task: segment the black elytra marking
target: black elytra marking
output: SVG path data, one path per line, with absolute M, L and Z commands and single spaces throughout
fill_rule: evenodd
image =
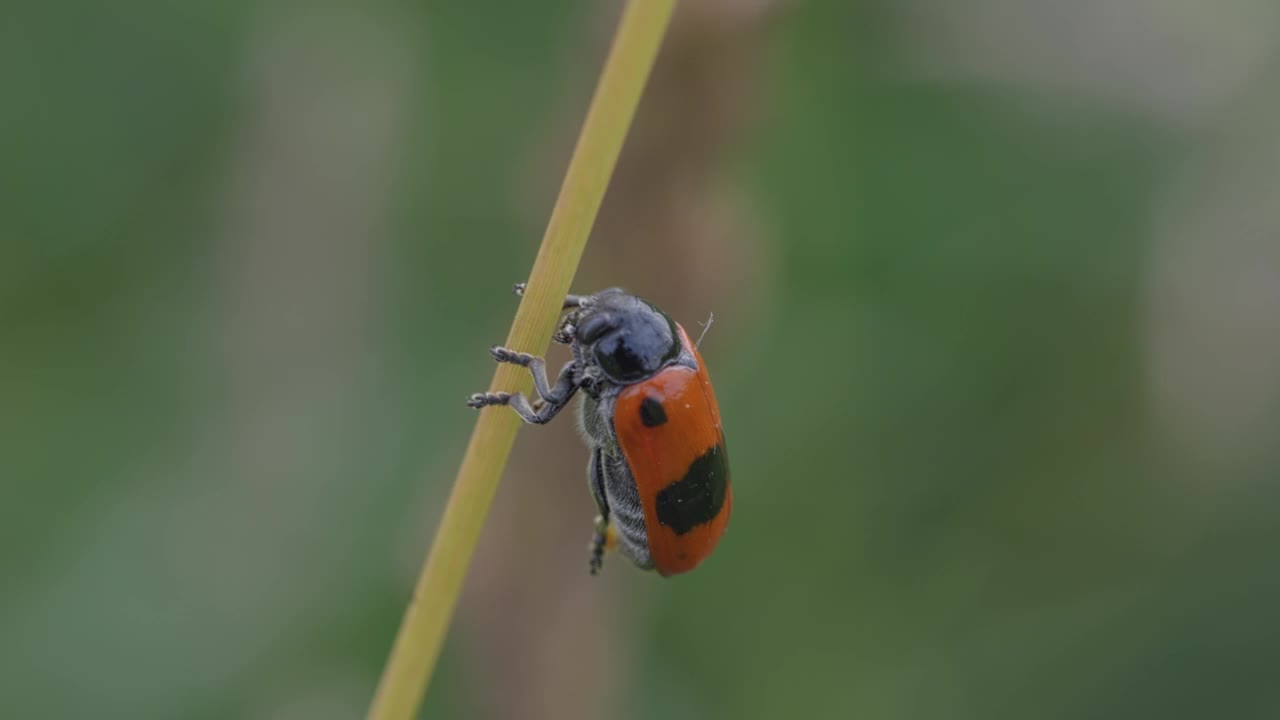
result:
M 653 397 L 649 396 L 644 399 L 640 406 L 640 418 L 645 427 L 657 427 L 666 423 L 668 419 L 661 402 Z
M 697 526 L 711 521 L 720 513 L 726 497 L 729 478 L 727 455 L 723 446 L 718 443 L 694 461 L 683 478 L 660 491 L 657 496 L 656 510 L 659 523 L 674 530 L 677 535 L 684 535 Z

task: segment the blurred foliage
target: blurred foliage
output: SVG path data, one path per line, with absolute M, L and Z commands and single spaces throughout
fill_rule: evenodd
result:
M 564 78 L 585 77 L 587 2 L 514 3 L 498 22 L 471 3 L 382 4 L 356 9 L 133 1 L 122 4 L 20 2 L 0 25 L 0 408 L 0 639 L 0 711 L 28 717 L 353 717 L 367 702 L 472 418 L 460 401 L 490 377 L 483 350 L 504 332 L 514 305 L 506 289 L 528 269 L 546 212 L 526 198 L 527 172 L 550 121 L 565 118 Z M 698 573 L 645 588 L 618 651 L 636 656 L 624 699 L 600 718 L 909 717 L 1271 717 L 1280 709 L 1269 671 L 1280 661 L 1274 481 L 1280 462 L 1274 449 L 1210 466 L 1188 458 L 1152 416 L 1142 309 L 1153 196 L 1199 139 L 1139 114 L 1068 102 L 1038 102 L 994 84 L 948 82 L 908 71 L 885 3 L 807 3 L 786 12 L 774 35 L 762 121 L 731 167 L 770 219 L 777 263 L 771 307 L 740 337 L 707 337 L 735 470 L 736 515 L 723 548 Z M 247 59 L 303 14 L 318 32 L 357 26 L 359 42 L 302 42 L 298 84 L 345 108 L 344 84 L 375 80 L 390 63 L 408 66 L 386 93 L 401 98 L 380 205 L 391 222 L 353 244 L 368 256 L 356 320 L 309 313 L 306 293 L 283 281 L 267 307 L 236 310 L 238 224 L 226 221 L 242 181 L 261 65 Z M 455 636 L 426 708 L 428 717 L 466 717 L 483 678 L 463 677 Z M 302 281 L 350 251 L 304 244 L 271 278 Z M 271 320 L 267 353 L 228 351 L 237 323 L 261 310 Z M 334 321 L 353 360 L 305 343 Z M 325 165 L 324 144 L 303 145 L 340 190 L 347 168 Z M 325 217 L 331 196 L 288 199 Z M 534 563 L 582 561 L 578 545 Z M 300 112 L 299 138 L 316 129 Z

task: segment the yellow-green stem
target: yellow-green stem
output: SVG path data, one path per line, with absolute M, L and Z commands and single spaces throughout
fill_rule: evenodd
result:
M 628 0 L 530 276 L 505 345 L 541 356 L 545 353 L 589 235 L 675 5 L 675 0 Z M 417 583 L 368 714 L 368 720 L 409 720 L 416 716 L 441 649 L 472 555 L 518 429 L 519 418 L 507 408 L 498 407 L 481 410 L 434 541 Z M 503 363 L 496 370 L 491 388 L 527 392 L 531 385 L 527 370 Z

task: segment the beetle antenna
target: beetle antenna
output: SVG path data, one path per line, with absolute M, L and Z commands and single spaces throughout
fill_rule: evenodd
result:
M 710 312 L 706 323 L 698 323 L 703 326 L 703 330 L 698 339 L 695 343 L 695 347 L 700 347 L 701 342 L 705 337 L 711 326 L 714 320 L 714 312 Z

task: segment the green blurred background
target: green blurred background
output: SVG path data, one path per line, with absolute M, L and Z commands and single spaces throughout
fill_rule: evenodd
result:
M 735 516 L 722 546 L 696 573 L 664 581 L 612 557 L 599 578 L 585 576 L 592 509 L 572 422 L 522 430 L 423 714 L 435 718 L 1272 718 L 1280 716 L 1280 584 L 1276 569 L 1280 410 L 1280 5 L 1249 0 L 1197 3 L 700 0 L 683 4 L 579 274 L 578 292 L 621 284 L 658 302 L 689 327 L 716 313 L 703 349 L 717 383 L 734 468 Z M 490 381 L 487 347 L 503 338 L 516 304 L 508 290 L 529 268 L 620 5 L 616 2 L 295 4 L 17 1 L 0 22 L 0 716 L 43 718 L 346 718 L 363 716 L 474 418 L 462 401 Z

